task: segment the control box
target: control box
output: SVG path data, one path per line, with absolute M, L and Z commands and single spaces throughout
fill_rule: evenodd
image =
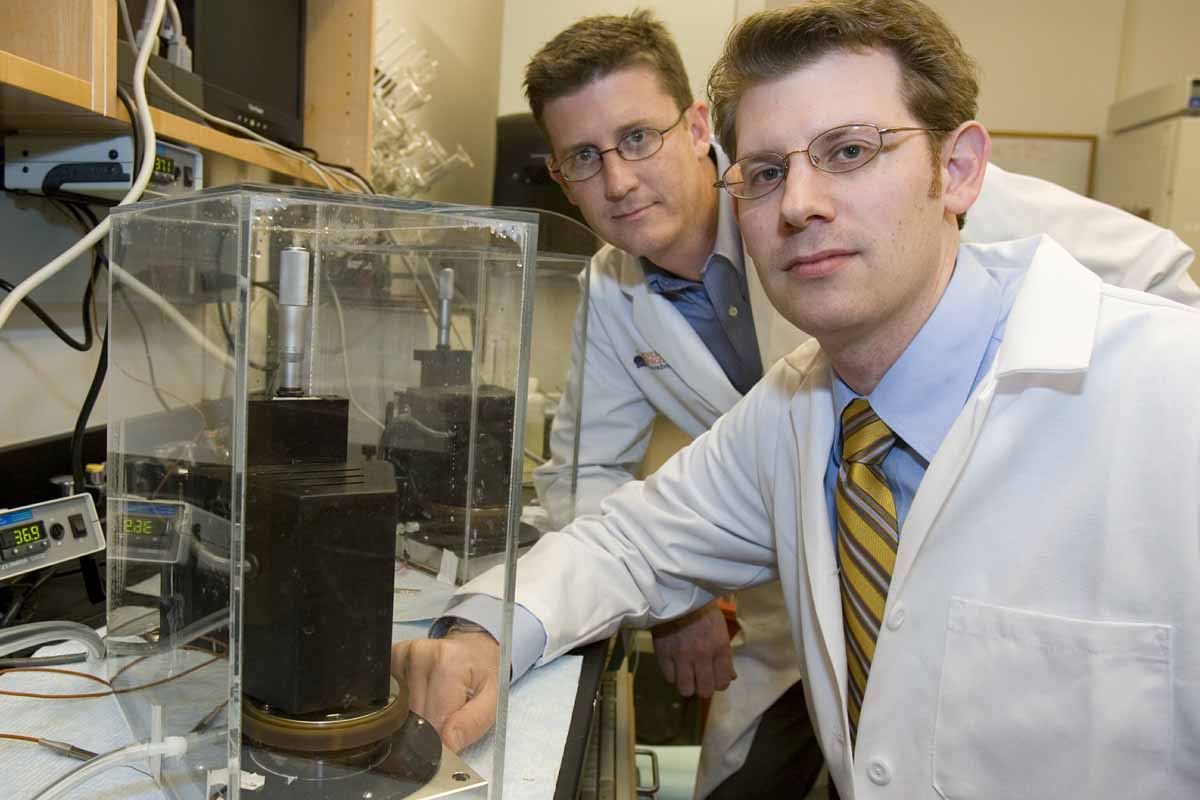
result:
M 72 560 L 105 549 L 106 543 L 91 494 L 81 493 L 70 496 L 3 511 L 0 515 L 0 580 L 6 580 L 28 572 Z
M 46 194 L 62 192 L 119 201 L 129 191 L 136 169 L 133 139 L 128 135 L 107 136 L 92 134 L 30 134 L 4 136 L 4 187 L 9 190 Z M 198 149 L 174 144 L 160 139 L 156 142 L 154 169 L 145 193 L 146 197 L 172 197 L 203 189 L 203 156 Z

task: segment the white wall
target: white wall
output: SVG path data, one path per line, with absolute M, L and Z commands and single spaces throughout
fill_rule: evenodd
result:
M 1200 76 L 1200 49 L 1197 45 L 1197 37 L 1200 32 L 1200 0 L 1127 0 L 1121 63 L 1118 86 L 1118 98 L 1125 98 L 1188 76 Z
M 763 6 L 761 0 L 655 0 L 558 0 L 552 3 L 545 0 L 505 0 L 500 69 L 500 115 L 529 111 L 522 89 L 525 66 L 537 50 L 562 29 L 583 17 L 601 14 L 626 14 L 637 8 L 645 8 L 654 12 L 674 35 L 680 48 L 694 94 L 698 99 L 703 97 L 708 73 L 720 53 L 727 32 L 739 15 Z
M 437 0 L 433 2 L 406 0 L 376 0 L 376 25 L 386 18 L 394 19 L 393 26 L 401 27 L 438 62 L 438 73 L 431 87 L 432 101 L 409 116 L 414 124 L 426 130 L 452 154 L 460 143 L 476 164 L 473 168 L 457 168 L 432 187 L 431 191 L 419 199 L 466 203 L 490 203 L 495 160 L 495 120 L 497 116 L 498 90 L 496 77 L 500 68 L 502 0 Z
M 1102 133 L 1108 108 L 1116 96 L 1125 0 L 926 0 L 961 38 L 967 51 L 978 60 L 981 70 L 980 119 L 988 127 L 999 130 L 1095 134 Z M 791 4 L 777 0 L 767 0 L 766 6 L 773 8 Z M 1174 0 L 1183 4 L 1196 0 Z

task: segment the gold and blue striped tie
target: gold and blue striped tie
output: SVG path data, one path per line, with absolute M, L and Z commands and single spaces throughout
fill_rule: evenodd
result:
M 880 465 L 897 438 L 872 410 L 866 399 L 856 398 L 842 413 L 842 461 L 836 485 L 837 537 L 848 673 L 849 719 L 852 739 L 856 737 L 862 705 L 898 547 L 899 529 L 894 497 Z

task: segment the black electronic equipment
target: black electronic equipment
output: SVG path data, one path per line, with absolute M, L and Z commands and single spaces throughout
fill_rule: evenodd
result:
M 199 102 L 185 90 L 180 92 L 212 114 L 250 128 L 267 137 L 294 146 L 303 142 L 306 1 L 298 0 L 177 0 L 183 30 L 192 51 L 192 76 L 156 57 L 151 67 L 179 91 L 199 87 L 203 102 Z M 134 31 L 140 27 L 146 4 L 145 0 L 127 0 Z M 157 96 L 153 86 L 148 92 L 151 104 L 178 113 L 178 108 Z M 119 72 L 119 80 L 128 83 L 132 74 L 132 60 L 127 52 L 129 72 Z

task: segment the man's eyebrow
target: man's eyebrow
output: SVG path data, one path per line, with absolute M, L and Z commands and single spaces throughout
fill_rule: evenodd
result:
M 626 123 L 617 128 L 613 136 L 614 142 L 613 147 L 618 140 L 634 130 L 645 128 L 651 128 L 655 125 L 647 118 L 643 117 Z M 575 154 L 585 149 L 592 148 L 599 150 L 604 149 L 593 142 L 587 141 L 572 144 L 571 146 L 564 148 L 564 157 Z

